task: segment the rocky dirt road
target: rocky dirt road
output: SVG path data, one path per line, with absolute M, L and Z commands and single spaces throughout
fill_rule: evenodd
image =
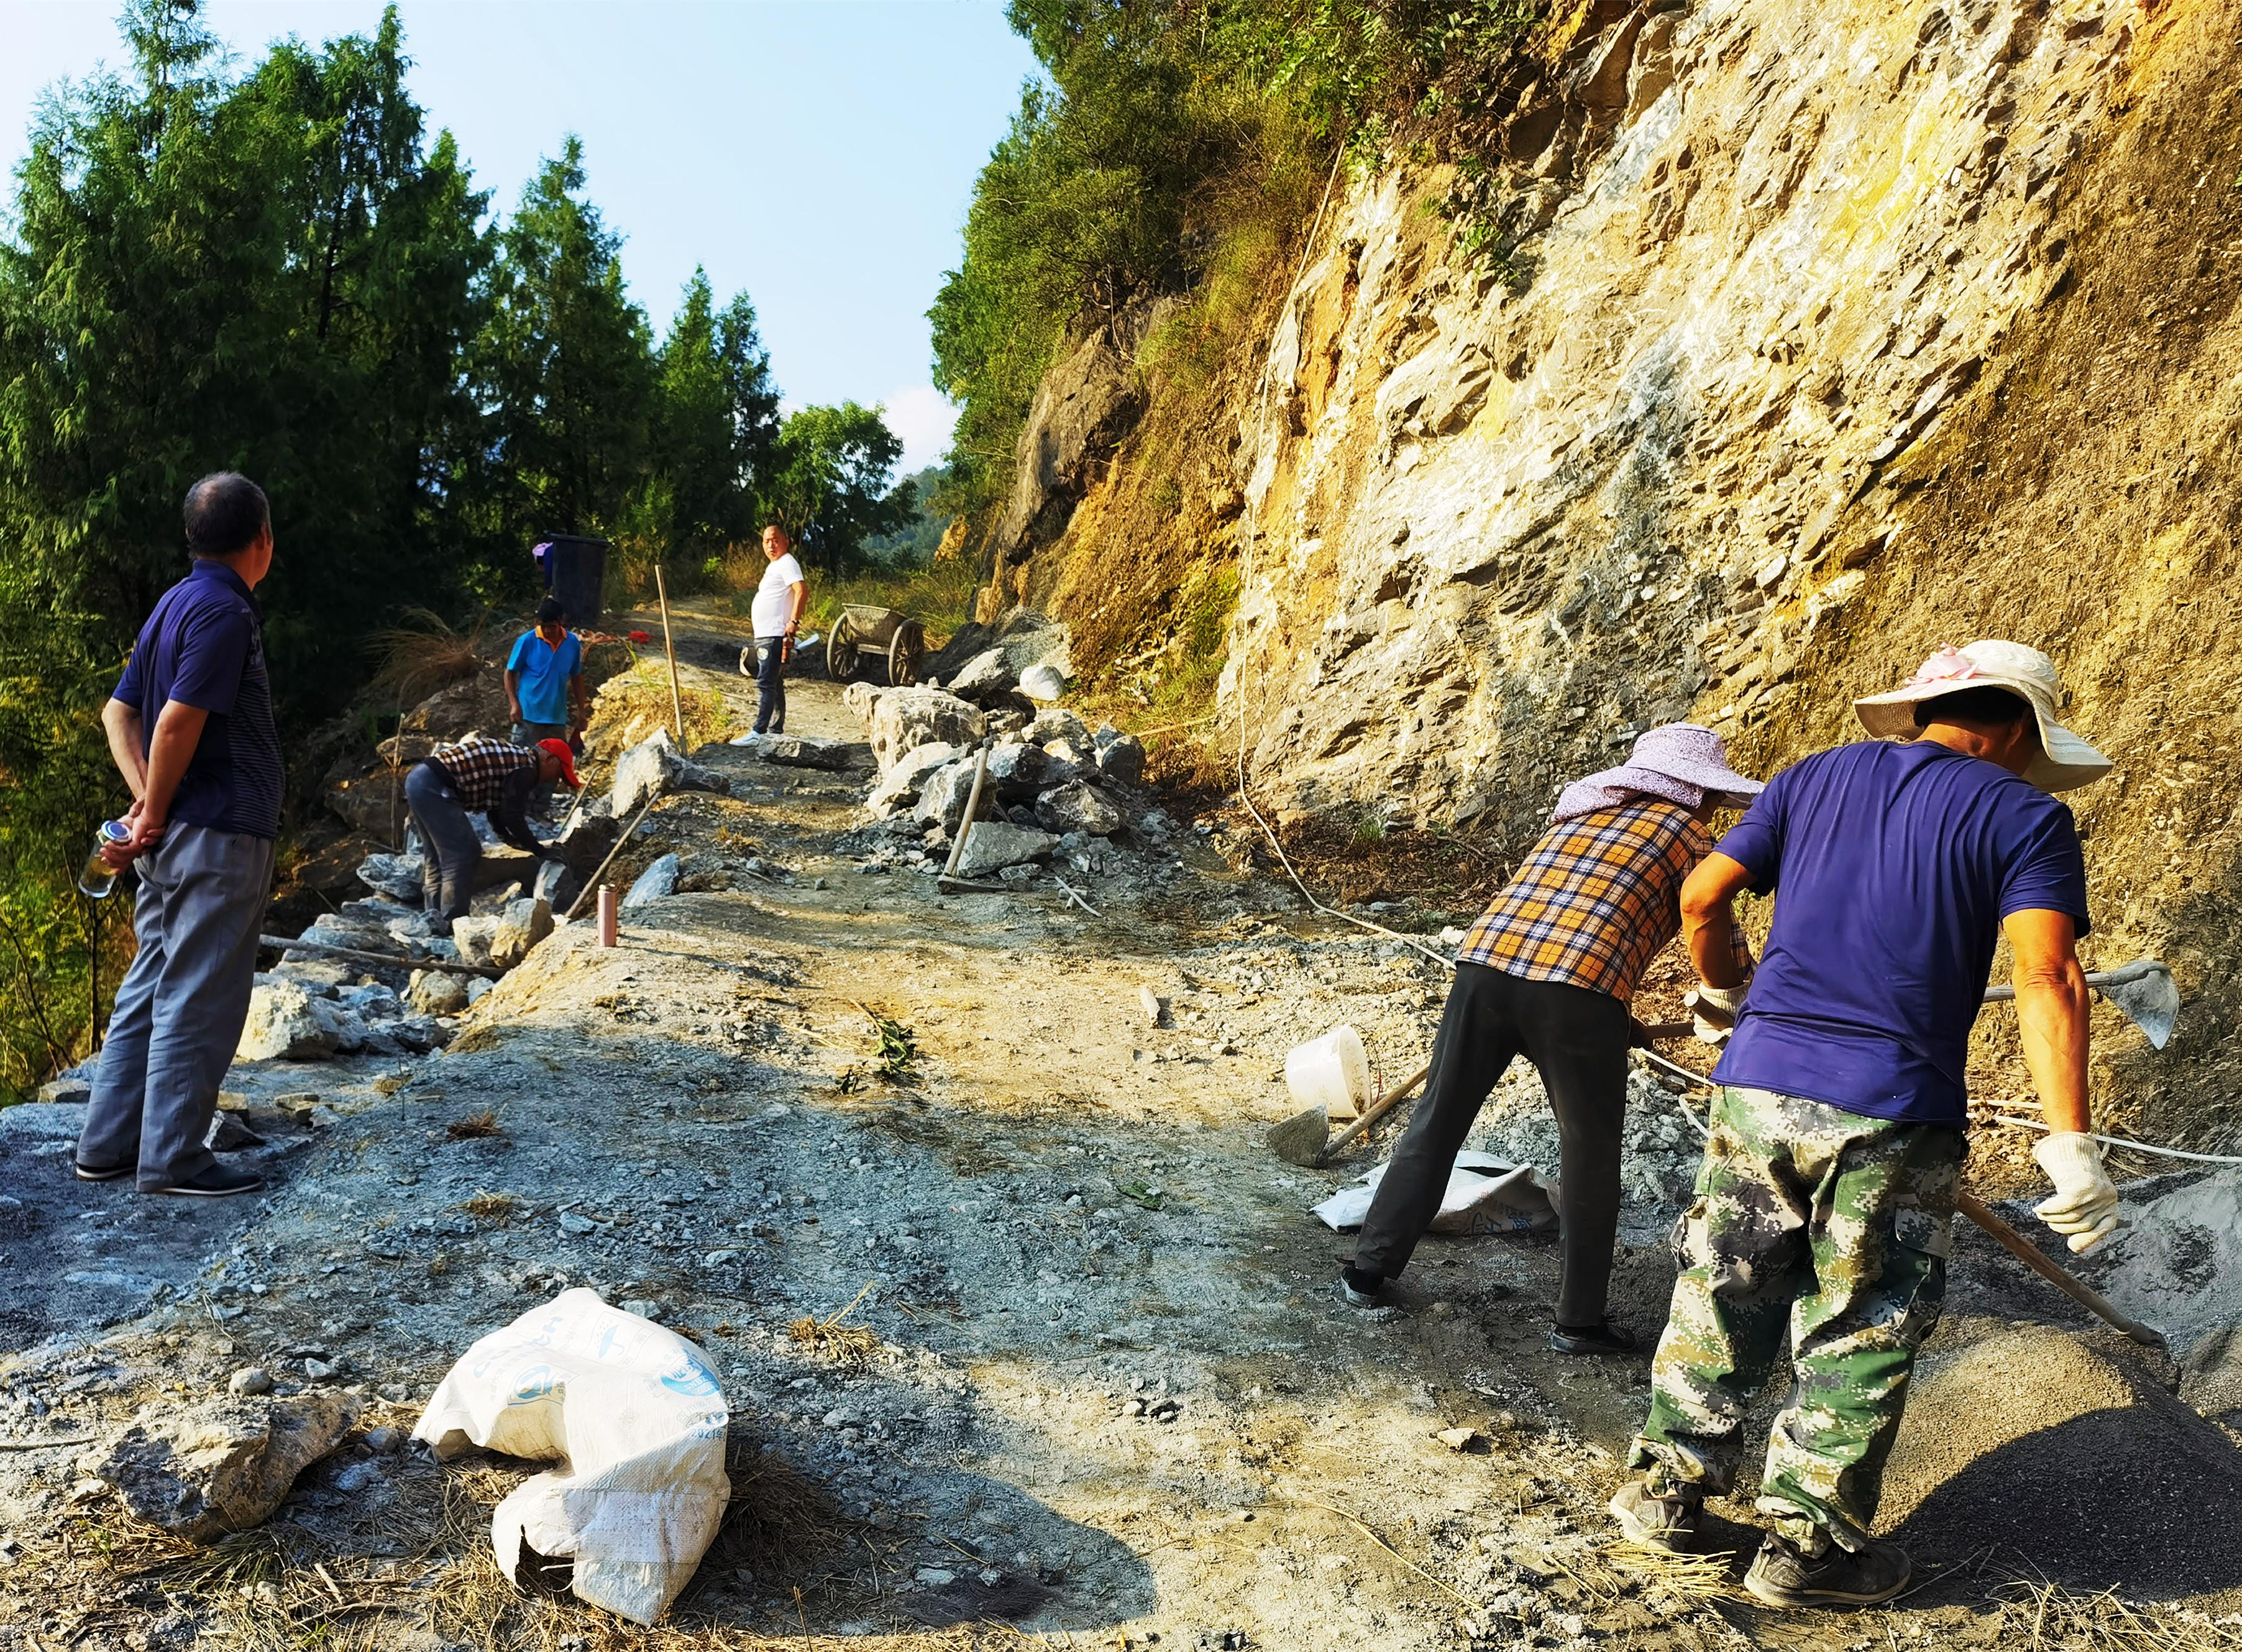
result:
M 1298 1172 L 1265 1152 L 1285 1048 L 1343 1018 L 1359 1026 L 1389 1078 L 1421 1058 L 1446 973 L 1398 944 L 1342 930 L 1232 868 L 1187 826 L 1085 892 L 1095 917 L 1043 877 L 997 895 L 942 897 L 930 878 L 863 867 L 847 846 L 869 772 L 821 773 L 722 747 L 702 754 L 733 790 L 664 800 L 623 865 L 680 853 L 685 891 L 635 910 L 614 950 L 567 925 L 475 1006 L 443 1055 L 348 1066 L 249 1064 L 232 1080 L 272 1135 L 273 1191 L 255 1205 L 178 1212 L 122 1189 L 69 1184 L 56 1130 L 0 1132 L 10 1211 L 0 1301 L 17 1346 L 0 1372 L 0 1647 L 378 1646 L 381 1648 L 826 1645 L 1218 1649 L 2233 1645 L 2241 1588 L 2242 1453 L 2166 1390 L 2175 1376 L 1965 1238 L 1944 1326 L 1891 1474 L 1887 1518 L 1918 1555 L 1924 1587 L 1888 1611 L 1789 1620 L 1752 1607 L 1736 1588 L 1755 1540 L 1747 1501 L 1722 1506 L 1723 1556 L 1681 1568 L 1615 1549 L 1601 1508 L 1646 1397 L 1647 1361 L 1568 1362 L 1545 1347 L 1556 1258 L 1543 1239 L 1432 1239 L 1387 1311 L 1351 1310 L 1332 1288 L 1345 1243 L 1306 1213 L 1353 1172 Z M 480 1523 L 527 1466 L 477 1456 L 440 1469 L 393 1438 L 469 1342 L 568 1286 L 587 1286 L 693 1337 L 725 1376 L 734 1414 L 736 1517 L 658 1641 L 567 1602 L 518 1597 L 491 1574 Z M 205 1397 L 251 1365 L 291 1387 L 353 1387 L 367 1402 L 358 1429 L 228 1568 L 145 1542 L 80 1477 L 76 1440 L 97 1440 L 140 1407 Z M 1645 1079 L 1635 1091 L 1619 1317 L 1655 1333 L 1672 1270 L 1658 1239 L 1685 1193 L 1690 1154 L 1681 1098 Z M 1513 1079 L 1482 1134 L 1494 1146 L 1547 1145 L 1532 1082 Z M 794 733 L 860 738 L 829 684 L 794 687 Z M 704 623 L 685 654 L 715 668 L 729 640 Z M 2110 1588 L 2163 1641 L 2126 1642 Z M 693 676 L 740 701 L 745 683 L 695 662 Z M 300 1121 L 270 1098 L 318 1094 Z

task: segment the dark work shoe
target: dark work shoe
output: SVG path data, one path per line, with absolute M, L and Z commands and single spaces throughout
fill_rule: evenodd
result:
M 1342 1269 L 1341 1289 L 1344 1299 L 1352 1306 L 1362 1308 L 1373 1308 L 1382 1305 L 1383 1277 L 1362 1272 L 1350 1265 Z
M 1607 1505 L 1626 1538 L 1645 1547 L 1678 1553 L 1693 1550 L 1698 1540 L 1702 1505 L 1702 1491 L 1695 1486 L 1680 1486 L 1663 1494 L 1654 1492 L 1646 1480 L 1639 1477 L 1623 1483 Z
M 1639 1344 L 1634 1333 L 1608 1320 L 1594 1326 L 1581 1327 L 1553 1326 L 1548 1343 L 1556 1353 L 1573 1355 L 1616 1356 L 1635 1353 Z
M 1747 1591 L 1762 1603 L 1779 1608 L 1824 1607 L 1871 1604 L 1890 1600 L 1904 1590 L 1911 1578 L 1911 1562 L 1905 1551 L 1895 1543 L 1870 1541 L 1859 1552 L 1849 1551 L 1832 1541 L 1822 1556 L 1808 1557 L 1780 1535 L 1769 1534 L 1744 1580 Z
M 213 1167 L 179 1183 L 151 1191 L 169 1195 L 205 1198 L 225 1198 L 260 1192 L 265 1185 L 263 1176 L 220 1166 Z
M 73 1161 L 73 1168 L 77 1179 L 87 1182 L 100 1183 L 119 1179 L 133 1174 L 136 1167 L 130 1164 L 111 1167 L 90 1165 L 81 1161 Z

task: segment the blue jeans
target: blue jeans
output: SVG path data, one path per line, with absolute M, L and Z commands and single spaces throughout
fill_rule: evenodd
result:
M 222 1079 L 231 1066 L 245 1024 L 253 984 L 258 940 L 275 866 L 272 840 L 174 823 L 157 847 L 138 860 L 141 884 L 133 915 L 139 949 L 119 988 L 77 1152 L 79 1163 L 104 1169 L 137 1163 L 138 1189 L 156 1192 L 211 1170 L 217 1160 L 205 1145 Z
M 425 761 L 408 769 L 404 788 L 406 802 L 424 844 L 424 909 L 449 921 L 466 915 L 475 891 L 475 876 L 482 856 L 481 841 L 460 802 L 447 786 L 441 770 Z
M 784 637 L 756 639 L 758 705 L 754 728 L 755 733 L 782 733 L 785 716 L 785 695 L 783 680 L 786 645 Z

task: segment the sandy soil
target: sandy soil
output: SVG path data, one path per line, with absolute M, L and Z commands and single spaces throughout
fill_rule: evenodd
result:
M 740 1508 L 791 1487 L 785 1529 L 718 1548 L 677 1614 L 688 1646 L 857 1636 L 868 1646 L 1010 1644 L 1008 1623 L 1053 1647 L 1225 1649 L 2028 1645 L 2044 1585 L 2071 1599 L 2116 1588 L 2153 1615 L 2236 1608 L 2242 1570 L 2218 1534 L 2242 1518 L 2242 1453 L 2170 1393 L 2177 1372 L 2088 1322 L 1974 1236 L 1962 1236 L 1949 1311 L 1893 1474 L 1888 1511 L 1926 1582 L 1890 1610 L 1789 1619 L 1752 1607 L 1735 1588 L 1755 1539 L 1744 1501 L 1720 1508 L 1727 1562 L 1682 1577 L 1616 1552 L 1601 1505 L 1646 1399 L 1647 1361 L 1567 1361 L 1546 1348 L 1555 1253 L 1546 1239 L 1430 1239 L 1387 1310 L 1349 1309 L 1333 1288 L 1346 1245 L 1306 1211 L 1355 1171 L 1297 1172 L 1263 1150 L 1290 1044 L 1346 1018 L 1396 1077 L 1427 1047 L 1446 977 L 1416 954 L 1314 918 L 1187 833 L 1088 891 L 1095 918 L 1043 880 L 1002 896 L 939 897 L 929 878 L 863 872 L 842 851 L 864 777 L 782 767 L 723 748 L 733 796 L 668 800 L 629 856 L 761 867 L 641 910 L 613 951 L 566 927 L 472 1011 L 447 1053 L 376 1069 L 243 1067 L 232 1082 L 253 1098 L 317 1090 L 323 1111 L 265 1150 L 276 1185 L 256 1206 L 175 1221 L 127 1190 L 64 1183 L 64 1159 L 0 1134 L 0 1174 L 44 1212 L 7 1236 L 0 1306 L 27 1334 L 0 1367 L 0 1444 L 97 1434 L 152 1398 L 207 1394 L 252 1361 L 295 1383 L 315 1356 L 369 1396 L 366 1426 L 404 1422 L 469 1341 L 568 1285 L 589 1285 L 701 1341 L 726 1375 L 744 1463 Z M 346 1644 L 603 1646 L 609 1626 L 571 1606 L 487 1593 L 449 1616 L 480 1553 L 473 1522 L 523 1466 L 373 1453 L 362 1436 L 305 1478 L 282 1516 L 271 1595 L 100 1562 L 89 1534 L 114 1528 L 98 1500 L 72 1504 L 73 1449 L 0 1450 L 0 1648 Z M 1678 1115 L 1639 1125 L 1615 1312 L 1648 1334 L 1662 1320 Z M 856 737 L 829 684 L 792 688 L 794 732 Z M 104 1246 L 131 1253 L 145 1289 L 54 1283 Z M 728 638 L 710 621 L 688 637 L 688 669 L 738 698 L 749 686 L 717 670 Z M 876 1339 L 853 1349 L 795 1340 L 789 1326 L 842 1313 Z M 2111 1613 L 2062 1608 L 2048 1645 L 2095 1645 Z M 1498 1139 L 1530 1142 L 1530 1087 L 1492 1110 Z M 910 1031 L 916 1056 L 882 1070 L 874 1017 Z M 500 1133 L 454 1140 L 446 1126 L 487 1109 Z M 1463 1454 L 1434 1437 L 1458 1426 L 1480 1431 Z M 1639 1112 L 1677 1099 L 1646 1084 Z

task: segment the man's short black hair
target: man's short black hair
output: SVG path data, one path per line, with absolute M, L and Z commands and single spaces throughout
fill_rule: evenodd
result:
M 257 484 L 238 473 L 225 472 L 207 474 L 193 484 L 186 494 L 183 513 L 185 534 L 191 555 L 198 557 L 227 557 L 248 549 L 271 524 L 267 497 Z
M 565 611 L 561 603 L 556 597 L 548 595 L 540 601 L 536 610 L 536 620 L 540 624 L 560 621 L 564 618 Z
M 2010 726 L 2033 715 L 2031 707 L 2023 697 L 1999 687 L 1987 686 L 1955 691 L 1917 702 L 1914 708 L 1914 721 L 1917 729 L 1927 728 L 1933 720 L 1998 726 Z

